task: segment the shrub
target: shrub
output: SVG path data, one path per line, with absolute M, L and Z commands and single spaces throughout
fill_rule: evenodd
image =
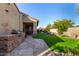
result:
M 56 52 L 60 52 L 69 53 L 69 52 L 75 55 L 79 55 L 79 45 L 77 43 L 76 46 L 73 46 L 71 47 L 66 44 L 62 42 L 61 42 L 59 43 L 58 43 L 52 47 L 51 48 L 52 50 Z
M 79 53 L 79 40 L 73 39 L 74 38 L 65 37 L 61 36 L 51 35 L 48 34 L 48 35 L 45 33 L 39 33 L 34 37 L 37 38 L 42 39 L 46 42 L 49 47 L 49 49 L 50 47 L 52 51 L 59 52 L 63 52 L 69 54 L 70 53 L 71 55 L 71 53 L 75 55 L 78 55 Z
M 61 43 L 56 43 L 58 44 L 54 45 L 53 49 L 54 51 L 58 52 L 62 52 L 66 53 L 70 50 L 69 49 L 63 42 L 59 42 Z M 56 50 L 57 50 L 58 51 L 56 51 Z

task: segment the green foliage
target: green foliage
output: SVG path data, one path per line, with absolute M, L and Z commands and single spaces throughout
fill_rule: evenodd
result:
M 65 42 L 58 43 L 52 47 L 54 50 L 57 50 L 57 48 L 59 52 L 63 52 L 66 53 L 70 52 L 75 55 L 78 55 L 79 53 L 79 40 L 74 39 L 66 37 L 59 36 L 61 37 L 61 39 Z M 63 49 L 60 49 L 61 48 Z
M 60 20 L 55 21 L 53 25 L 51 25 L 55 27 L 53 28 L 57 28 L 60 35 L 61 34 L 65 31 L 67 31 L 68 28 L 73 26 L 74 23 L 70 20 L 64 19 Z
M 70 50 L 69 49 L 63 42 L 59 42 L 61 43 L 56 43 L 58 44 L 54 45 L 54 47 L 52 47 L 54 51 L 58 52 L 62 52 L 66 53 Z
M 52 47 L 50 48 L 52 49 L 56 52 L 62 52 L 66 53 L 70 52 L 75 55 L 79 55 L 79 44 L 75 42 L 72 43 L 71 42 L 72 46 L 71 46 L 68 44 L 64 42 L 65 43 L 62 42 L 60 43 L 58 43 Z M 75 46 L 74 44 L 75 43 Z
M 51 28 L 51 24 L 48 24 L 44 30 L 49 32 Z
M 54 35 L 52 36 L 53 35 L 48 35 L 44 33 L 39 33 L 35 36 L 33 37 L 36 38 L 42 39 L 46 42 L 49 47 L 50 47 L 55 44 L 59 42 L 63 42 L 63 40 L 58 37 Z
M 70 38 L 69 37 L 57 36 L 55 35 L 51 36 L 53 35 L 48 35 L 44 33 L 39 33 L 35 36 L 33 37 L 36 38 L 43 39 L 52 50 L 53 51 L 60 52 L 69 53 L 69 52 L 74 54 L 75 55 L 79 55 L 79 40 Z

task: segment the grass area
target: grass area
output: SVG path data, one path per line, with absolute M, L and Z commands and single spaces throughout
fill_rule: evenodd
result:
M 43 39 L 52 50 L 52 51 L 61 52 L 67 53 L 70 52 L 77 55 L 79 54 L 79 40 L 77 39 L 70 38 L 68 37 L 59 36 L 53 35 L 49 35 L 48 33 L 48 35 L 44 33 L 39 33 L 35 36 L 33 37 L 36 38 Z

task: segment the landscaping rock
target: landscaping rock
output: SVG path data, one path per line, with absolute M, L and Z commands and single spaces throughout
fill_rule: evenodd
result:
M 34 55 L 37 55 L 47 49 L 48 49 L 48 47 L 46 43 L 41 39 L 34 39 L 33 46 L 34 44 Z
M 42 53 L 47 50 L 49 49 L 49 51 L 44 55 L 41 56 L 55 56 L 53 52 L 52 54 L 52 50 L 51 52 L 47 45 L 43 40 L 39 39 L 33 39 L 32 36 L 27 36 L 27 37 L 22 44 L 21 44 L 16 48 L 10 52 L 5 55 L 8 56 L 38 56 L 38 54 Z M 1 55 L 3 55 L 2 53 Z
M 7 53 L 11 51 L 15 48 L 22 42 L 24 41 L 24 35 L 21 35 L 19 38 L 18 35 L 14 35 L 10 34 L 9 35 L 5 34 L 7 35 L 0 35 L 0 53 Z

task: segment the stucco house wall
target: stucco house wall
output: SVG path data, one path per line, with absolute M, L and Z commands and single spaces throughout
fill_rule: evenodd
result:
M 11 32 L 13 29 L 18 31 L 22 31 L 23 33 L 23 24 L 24 22 L 29 23 L 33 23 L 33 33 L 37 33 L 37 20 L 34 18 L 33 18 L 30 16 L 26 14 L 21 13 L 18 9 L 16 5 L 13 3 L 1 3 L 0 6 L 0 33 L 11 33 Z
M 20 13 L 24 16 L 22 16 L 23 22 L 28 23 L 33 23 L 33 34 L 37 34 L 37 21 L 39 21 L 34 18 L 26 14 L 22 13 Z
M 13 29 L 17 30 L 21 29 L 19 27 L 19 21 L 20 15 L 17 9 L 14 4 L 5 3 L 1 3 L 3 4 L 0 4 L 0 32 L 7 32 Z
M 19 25 L 20 31 L 24 32 L 23 31 L 23 16 L 20 12 L 20 16 Z
M 37 34 L 37 22 L 36 22 L 34 23 L 33 24 L 33 34 Z

